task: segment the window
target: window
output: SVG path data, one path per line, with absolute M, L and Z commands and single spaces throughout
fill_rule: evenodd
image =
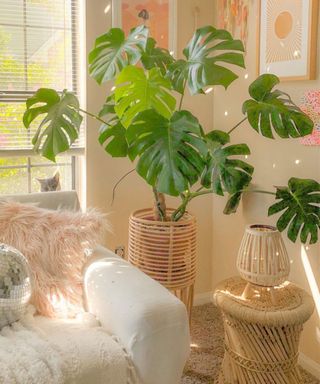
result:
M 65 88 L 79 94 L 79 4 L 81 0 L 0 0 L 0 183 L 0 193 L 18 193 L 33 192 L 39 189 L 36 178 L 44 178 L 52 176 L 58 168 L 63 189 L 71 189 L 75 187 L 75 178 L 76 154 L 82 153 L 84 144 L 84 135 L 82 131 L 79 140 L 75 143 L 69 153 L 58 158 L 57 164 L 51 163 L 35 155 L 32 151 L 31 139 L 34 132 L 26 130 L 22 123 L 22 117 L 25 106 L 25 100 L 41 87 L 53 88 L 61 92 Z

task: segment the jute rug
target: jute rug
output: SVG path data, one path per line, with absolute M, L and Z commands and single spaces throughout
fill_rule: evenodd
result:
M 192 316 L 192 334 L 191 355 L 186 367 L 182 381 L 182 384 L 213 384 L 217 378 L 224 353 L 223 344 L 224 335 L 223 331 L 223 327 L 219 311 L 215 306 L 211 304 L 195 307 Z M 319 381 L 306 372 L 302 370 L 305 384 L 320 384 Z

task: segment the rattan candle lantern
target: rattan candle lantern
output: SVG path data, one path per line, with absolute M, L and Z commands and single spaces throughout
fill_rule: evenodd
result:
M 185 303 L 190 316 L 193 300 L 194 286 L 196 275 L 196 220 L 194 216 L 186 213 L 182 219 L 177 222 L 169 221 L 157 221 L 153 219 L 153 209 L 136 210 L 130 217 L 129 224 L 129 235 L 128 258 L 131 263 L 170 290 Z M 168 209 L 168 214 L 172 213 L 172 210 Z
M 271 287 L 281 284 L 287 279 L 290 271 L 290 263 L 286 249 L 280 233 L 275 227 L 257 224 L 247 226 L 246 230 L 239 249 L 237 261 L 237 268 L 241 277 L 247 281 L 257 285 Z

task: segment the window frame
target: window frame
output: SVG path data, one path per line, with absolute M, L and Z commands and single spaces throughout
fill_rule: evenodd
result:
M 32 168 L 37 167 L 46 167 L 71 166 L 71 190 L 78 189 L 79 183 L 79 178 L 81 163 L 76 157 L 84 155 L 85 147 L 79 147 L 71 148 L 63 154 L 70 157 L 70 163 L 61 162 L 35 163 L 31 160 L 32 157 L 41 156 L 27 148 L 5 149 L 0 149 L 0 158 L 27 157 L 27 164 L 16 165 L 0 166 L 0 169 L 27 169 L 28 185 L 28 193 L 31 193 L 31 181 L 32 183 L 31 172 Z M 21 27 L 23 31 L 24 47 L 23 52 L 24 74 L 24 90 L 0 90 L 0 101 L 6 104 L 21 103 L 25 101 L 34 94 L 34 90 L 27 90 L 28 86 L 28 63 L 27 40 L 27 0 L 22 0 L 23 14 L 23 24 L 7 23 L 0 23 L 0 26 Z M 80 22 L 80 14 L 81 0 L 70 0 L 71 14 L 71 48 L 72 52 L 71 59 L 72 92 L 76 94 L 81 98 L 78 94 L 81 87 L 79 83 L 80 77 L 81 50 L 80 45 L 81 34 L 77 27 L 77 21 Z M 32 27 L 41 29 L 43 26 L 32 26 Z M 31 134 L 28 130 L 28 134 L 31 143 Z M 83 129 L 85 133 L 85 125 Z M 72 53 L 77 52 L 77 54 Z

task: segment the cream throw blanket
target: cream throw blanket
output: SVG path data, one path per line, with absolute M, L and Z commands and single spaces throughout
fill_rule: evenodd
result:
M 1 330 L 0 335 L 0 383 L 8 384 L 137 384 L 136 376 L 130 360 L 118 342 L 104 331 L 101 327 L 97 326 L 97 322 L 87 317 L 80 320 L 71 320 L 49 319 L 41 317 L 34 317 L 30 312 L 23 320 Z

